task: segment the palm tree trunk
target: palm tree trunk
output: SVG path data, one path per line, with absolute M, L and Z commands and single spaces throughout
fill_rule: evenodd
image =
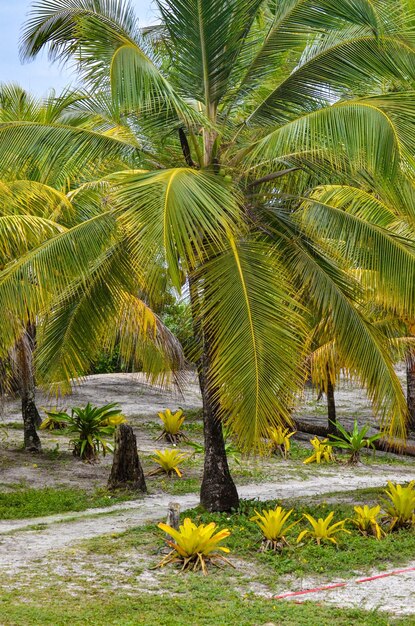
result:
M 41 419 L 35 403 L 35 381 L 34 376 L 33 353 L 35 338 L 35 325 L 28 324 L 25 332 L 15 346 L 13 362 L 16 372 L 22 404 L 22 415 L 24 427 L 24 448 L 29 451 L 36 452 L 41 451 L 41 443 L 37 433 L 37 428 L 41 423 Z
M 337 435 L 336 420 L 336 411 L 334 391 L 334 387 L 329 376 L 327 386 L 327 402 L 328 424 L 328 434 Z
M 202 507 L 211 512 L 226 512 L 237 508 L 239 504 L 239 497 L 229 469 L 222 430 L 219 406 L 209 372 L 209 342 L 205 332 L 203 334 L 203 325 L 198 314 L 199 306 L 197 288 L 190 276 L 189 285 L 194 331 L 196 341 L 202 348 L 202 354 L 197 363 L 198 378 L 202 395 L 205 452 L 203 476 L 200 496 Z
M 415 355 L 409 350 L 406 357 L 407 400 L 408 414 L 407 431 L 415 431 Z
M 208 372 L 208 356 L 206 352 L 202 357 L 199 367 L 199 378 L 203 402 L 203 413 L 205 449 L 204 468 L 200 497 L 202 506 L 210 512 L 221 511 L 219 512 L 229 511 L 238 507 L 239 503 L 239 498 L 236 487 L 229 470 L 222 429 L 221 421 L 219 415 L 219 406 L 214 394 Z

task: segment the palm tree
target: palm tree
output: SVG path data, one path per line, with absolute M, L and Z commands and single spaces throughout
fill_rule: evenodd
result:
M 189 288 L 195 334 L 200 344 L 197 361 L 204 406 L 205 464 L 200 501 L 210 510 L 228 510 L 239 503 L 227 464 L 219 420 L 231 423 L 246 449 L 261 448 L 269 426 L 289 421 L 297 389 L 302 384 L 306 329 L 302 312 L 307 307 L 330 320 L 335 333 L 337 350 L 359 374 L 380 414 L 387 415 L 391 433 L 403 428 L 406 402 L 382 339 L 357 304 L 365 287 L 344 269 L 344 259 L 358 267 L 363 254 L 376 272 L 381 299 L 389 301 L 389 287 L 395 307 L 412 312 L 415 300 L 405 285 L 414 280 L 415 256 L 413 249 L 346 210 L 338 210 L 312 193 L 321 183 L 359 183 L 372 175 L 391 181 L 412 159 L 414 102 L 409 85 L 414 77 L 413 27 L 403 0 L 280 0 L 156 0 L 162 21 L 158 27 L 141 31 L 129 2 L 110 0 L 42 0 L 35 3 L 22 37 L 22 55 L 31 59 L 46 47 L 52 60 L 75 63 L 84 86 L 91 92 L 111 93 L 112 114 L 127 120 L 136 137 L 114 135 L 107 129 L 74 130 L 65 125 L 0 126 L 0 161 L 4 167 L 27 154 L 44 168 L 81 169 L 115 157 L 131 164 L 105 179 L 108 186 L 108 210 L 54 238 L 1 273 L 0 306 L 11 305 L 23 319 L 26 311 L 49 311 L 69 333 L 45 332 L 40 355 L 64 354 L 60 375 L 75 375 L 81 339 L 106 321 L 132 275 L 150 307 L 167 282 L 178 291 Z M 5 344 L 14 337 L 13 323 L 7 323 L 1 330 Z M 59 293 L 59 307 L 50 308 Z M 36 286 L 28 279 L 35 272 Z
M 55 235 L 60 233 L 102 211 L 102 193 L 97 190 L 97 185 L 87 183 L 81 184 L 73 177 L 67 176 L 63 185 L 56 180 L 56 171 L 41 167 L 31 159 L 26 159 L 19 168 L 12 171 L 5 170 L 0 181 L 0 224 L 3 236 L 0 262 L 3 266 Z M 82 105 L 85 96 L 77 92 L 67 91 L 57 97 L 53 92 L 43 99 L 35 98 L 17 85 L 5 84 L 0 87 L 0 119 L 3 124 L 31 124 L 35 123 L 59 125 L 69 121 L 72 127 L 86 129 L 99 123 L 105 125 L 105 116 L 102 110 L 87 111 Z M 41 443 L 36 430 L 41 421 L 35 400 L 35 367 L 33 356 L 37 334 L 44 329 L 46 321 L 29 317 L 17 327 L 16 342 L 10 352 L 11 372 L 22 401 L 22 413 L 24 428 L 24 449 L 32 451 L 41 451 Z M 169 350 L 172 358 L 181 364 L 182 356 L 177 343 L 161 322 L 151 312 L 145 315 L 149 329 L 157 326 L 163 341 L 163 351 Z M 102 347 L 100 343 L 95 345 L 95 352 Z M 43 371 L 38 371 L 39 377 L 41 383 Z M 4 379 L 3 384 L 7 390 L 8 381 Z M 87 179 L 88 173 L 83 171 L 83 177 Z M 78 374 L 86 373 L 87 369 L 81 372 L 78 367 Z M 114 333 L 119 327 L 113 326 Z M 56 363 L 56 355 L 51 360 Z
M 401 248 L 414 251 L 415 218 L 413 211 L 415 196 L 415 183 L 414 174 L 410 161 L 403 172 L 395 179 L 393 185 L 380 181 L 366 181 L 365 188 L 348 185 L 325 185 L 315 189 L 312 196 L 336 209 L 344 210 L 382 234 L 386 238 L 393 234 Z M 415 431 L 415 400 L 414 319 L 413 313 L 408 315 L 402 312 L 396 305 L 394 287 L 388 294 L 389 303 L 385 301 L 382 283 L 379 283 L 379 277 L 368 264 L 370 259 L 361 255 L 360 263 L 362 268 L 368 268 L 362 274 L 371 286 L 370 295 L 372 302 L 371 307 L 378 319 L 376 323 L 377 327 L 381 326 L 390 346 L 394 360 L 404 360 L 406 368 L 407 403 L 406 432 Z M 406 286 L 410 298 L 412 286 L 409 282 Z M 375 310 L 382 304 L 383 311 Z M 389 251 L 393 256 L 393 247 Z

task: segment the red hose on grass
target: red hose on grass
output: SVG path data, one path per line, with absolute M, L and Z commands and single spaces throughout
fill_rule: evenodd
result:
M 326 591 L 337 588 L 346 586 L 351 583 L 346 582 L 342 582 L 333 584 L 300 591 L 286 593 L 271 597 L 275 600 L 307 594 L 322 592 L 320 591 Z M 408 568 L 396 570 L 382 574 L 372 576 L 355 580 L 352 584 L 363 583 L 399 574 L 415 571 L 415 567 Z

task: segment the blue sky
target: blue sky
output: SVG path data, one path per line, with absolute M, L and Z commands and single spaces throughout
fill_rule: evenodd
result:
M 50 65 L 45 55 L 30 63 L 21 64 L 18 51 L 20 30 L 31 5 L 31 0 L 0 0 L 0 82 L 18 82 L 25 88 L 38 95 L 43 95 L 51 88 L 59 90 L 68 84 L 74 81 L 74 77 L 68 71 L 62 70 L 56 65 Z M 150 0 L 132 0 L 142 25 L 150 23 L 154 20 L 155 9 Z

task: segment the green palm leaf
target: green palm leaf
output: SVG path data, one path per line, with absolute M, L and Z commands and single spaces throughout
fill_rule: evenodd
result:
M 203 283 L 203 319 L 204 331 L 212 343 L 211 370 L 212 382 L 221 406 L 224 419 L 230 422 L 244 448 L 250 450 L 253 446 L 262 447 L 270 426 L 277 426 L 291 421 L 290 411 L 294 401 L 294 394 L 302 380 L 301 357 L 304 328 L 298 304 L 293 295 L 293 289 L 276 251 L 272 251 L 261 242 L 252 240 L 238 242 L 231 240 L 229 249 L 207 263 L 200 272 L 200 279 Z

